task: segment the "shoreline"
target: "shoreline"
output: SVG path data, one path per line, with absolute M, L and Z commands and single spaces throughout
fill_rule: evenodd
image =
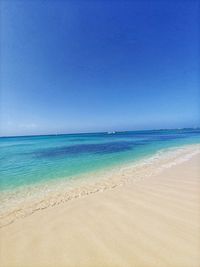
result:
M 42 184 L 34 188 L 27 187 L 27 191 L 23 188 L 3 198 L 7 193 L 1 195 L 0 228 L 8 225 L 18 219 L 21 219 L 41 210 L 59 205 L 72 200 L 107 190 L 113 189 L 113 188 L 124 185 L 131 180 L 135 182 L 161 172 L 166 168 L 169 168 L 174 165 L 179 164 L 183 161 L 186 161 L 195 155 L 200 153 L 200 144 L 190 144 L 186 145 L 164 149 L 162 149 L 153 155 L 142 158 L 132 162 L 124 163 L 121 165 L 97 172 L 80 176 L 81 178 L 69 181 L 54 181 L 48 184 L 45 189 L 45 184 Z
M 0 253 L 0 261 L 4 267 L 52 267 L 56 266 L 83 267 L 130 267 L 134 266 L 147 267 L 198 267 L 200 263 L 200 181 L 199 152 L 195 155 L 187 152 L 184 156 L 183 149 L 178 157 L 175 156 L 162 161 L 163 168 L 159 168 L 161 161 L 144 167 L 139 180 L 129 179 L 121 186 L 102 191 L 98 194 L 90 194 L 48 209 L 40 210 L 7 226 L 0 229 L 1 248 Z

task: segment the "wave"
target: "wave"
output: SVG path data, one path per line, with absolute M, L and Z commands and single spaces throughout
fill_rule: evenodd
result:
M 194 156 L 200 153 L 200 144 L 194 145 L 186 145 L 182 147 L 170 148 L 161 150 L 154 155 L 135 162 L 121 165 L 108 170 L 90 174 L 91 175 L 84 175 L 78 176 L 73 179 L 65 181 L 51 181 L 38 184 L 34 186 L 25 186 L 22 188 L 12 191 L 6 191 L 1 193 L 0 200 L 1 203 L 0 208 L 0 228 L 14 222 L 16 219 L 25 217 L 37 211 L 58 205 L 74 199 L 83 197 L 92 194 L 115 188 L 115 187 L 124 185 L 130 182 L 136 182 L 161 172 L 165 169 L 182 163 L 190 159 Z

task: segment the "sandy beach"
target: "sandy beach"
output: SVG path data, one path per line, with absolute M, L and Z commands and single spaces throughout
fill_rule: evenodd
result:
M 199 49 L 200 45 L 199 30 L 199 0 L 185 1 L 149 0 L 145 1 L 101 0 L 1 0 L 0 5 L 0 52 L 1 56 L 0 67 L 1 72 L 0 93 L 0 267 L 200 267 L 200 110 Z
M 200 161 L 200 154 L 195 154 L 186 160 L 180 160 L 175 164 L 167 162 L 161 171 L 156 165 L 157 171 L 143 179 L 128 179 L 126 183 L 94 194 L 89 194 L 47 209 L 36 212 L 29 216 L 19 219 L 0 229 L 0 262 L 2 267 L 89 267 L 194 267 L 200 266 Z M 152 172 L 152 165 L 150 169 L 146 168 L 145 172 Z

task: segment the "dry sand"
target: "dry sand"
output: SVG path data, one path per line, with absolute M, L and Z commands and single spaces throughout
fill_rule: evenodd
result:
M 29 216 L 17 220 L 13 223 L 0 229 L 0 266 L 5 267 L 106 267 L 165 267 L 196 267 L 200 265 L 200 156 L 195 154 L 192 158 L 175 165 L 171 164 L 161 172 L 146 178 L 135 181 L 129 180 L 125 185 L 79 198 L 57 206 L 39 211 Z

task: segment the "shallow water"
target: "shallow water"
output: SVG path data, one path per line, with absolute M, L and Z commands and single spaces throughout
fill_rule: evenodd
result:
M 152 155 L 162 149 L 190 144 L 200 143 L 200 129 L 181 129 L 177 130 L 162 130 L 123 132 L 118 132 L 114 134 L 103 133 L 83 134 L 54 135 L 42 136 L 10 137 L 0 138 L 0 170 L 1 174 L 0 181 L 0 190 L 5 191 L 27 186 L 35 185 L 49 181 L 64 180 L 69 180 L 74 179 L 77 175 L 88 174 L 95 171 L 96 172 L 121 164 L 131 162 Z

